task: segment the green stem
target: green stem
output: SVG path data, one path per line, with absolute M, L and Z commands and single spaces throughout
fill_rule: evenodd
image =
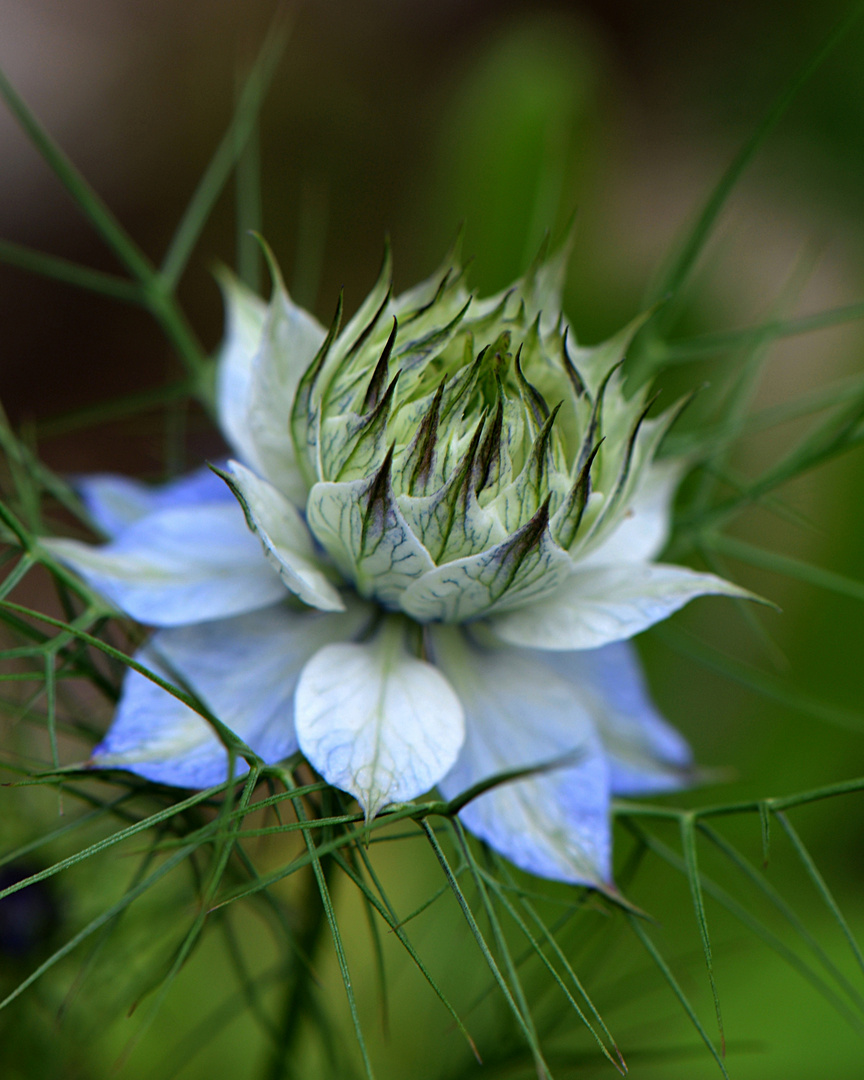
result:
M 311 1009 L 312 983 L 315 979 L 313 965 L 327 927 L 325 912 L 316 878 L 310 869 L 307 879 L 302 907 L 307 923 L 298 936 L 291 976 L 287 986 L 278 1026 L 279 1038 L 263 1073 L 267 1080 L 287 1080 L 300 1074 L 296 1072 L 296 1044 L 303 1027 L 301 1023 Z M 330 886 L 335 863 L 332 859 L 322 860 L 322 870 L 326 881 Z M 308 957 L 309 963 L 303 961 Z
M 155 277 L 146 287 L 146 305 L 175 349 L 188 374 L 196 379 L 195 393 L 204 406 L 208 407 L 208 397 L 202 377 L 207 368 L 207 363 L 203 349 L 177 301 L 161 278 Z

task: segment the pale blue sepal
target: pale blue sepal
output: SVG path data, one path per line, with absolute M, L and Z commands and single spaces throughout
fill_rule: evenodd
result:
M 561 653 L 556 652 L 532 653 L 535 657 L 570 683 L 574 697 L 591 714 L 609 760 L 611 791 L 613 795 L 645 795 L 679 789 L 695 781 L 692 753 L 685 739 L 661 717 L 650 699 L 635 650 L 629 642 L 617 642 L 598 649 Z
M 329 615 L 277 605 L 255 613 L 157 632 L 136 659 L 169 681 L 181 680 L 219 720 L 223 722 L 267 763 L 276 763 L 298 749 L 293 719 L 293 696 L 302 665 L 325 643 L 352 637 L 369 617 L 368 609 L 355 603 L 347 614 Z M 180 787 L 200 788 L 219 783 L 227 778 L 228 755 L 211 727 L 202 717 L 142 675 L 129 670 L 111 729 L 92 755 L 92 766 L 125 768 L 151 780 Z M 246 772 L 247 764 L 240 758 L 235 765 L 238 774 Z
M 704 595 L 721 595 L 758 600 L 752 593 L 714 575 L 667 564 L 634 563 L 579 569 L 559 585 L 554 595 L 529 606 L 488 619 L 488 626 L 498 638 L 511 644 L 534 648 L 561 651 L 597 648 L 615 641 L 628 639 L 667 617 L 695 598 Z
M 241 507 L 234 501 L 163 510 L 138 520 L 106 546 L 95 546 L 68 539 L 41 539 L 41 546 L 82 576 L 92 588 L 106 597 L 113 605 L 140 622 L 156 626 L 174 626 L 236 615 L 275 603 L 285 596 L 285 586 L 262 554 L 258 539 L 248 530 Z
M 296 693 L 296 724 L 300 748 L 314 768 L 331 784 L 354 795 L 369 820 L 388 804 L 408 801 L 432 788 L 454 763 L 464 736 L 463 707 L 447 680 L 434 666 L 419 658 L 408 646 L 415 629 L 401 617 L 387 616 L 373 639 L 360 644 L 327 644 L 305 665 Z
M 437 786 L 447 799 L 454 798 L 481 781 L 515 769 L 538 766 L 537 776 L 502 783 L 468 803 L 459 813 L 469 830 L 523 869 L 541 877 L 604 888 L 610 884 L 609 776 L 606 758 L 590 715 L 575 695 L 571 685 L 526 651 L 504 647 L 490 650 L 479 647 L 459 628 L 432 627 L 431 636 L 435 661 L 456 690 L 465 709 L 466 739 L 456 764 Z
M 266 556 L 279 574 L 287 588 L 305 603 L 325 611 L 344 611 L 344 604 L 337 589 L 332 585 L 323 571 L 321 561 L 316 553 L 310 533 L 299 511 L 274 487 L 237 462 L 231 461 L 228 466 L 228 473 L 222 475 L 241 504 L 249 525 L 260 539 Z
M 113 538 L 140 518 L 159 510 L 211 502 L 229 501 L 230 495 L 210 469 L 205 467 L 162 485 L 153 485 L 114 474 L 94 474 L 76 477 L 73 483 L 93 521 L 106 536 Z

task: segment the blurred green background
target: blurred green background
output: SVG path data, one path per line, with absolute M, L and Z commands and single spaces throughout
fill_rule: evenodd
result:
M 522 0 L 310 0 L 300 7 L 259 128 L 263 230 L 297 299 L 328 321 L 341 285 L 350 311 L 376 276 L 384 234 L 392 236 L 397 290 L 432 271 L 463 223 L 472 280 L 481 293 L 503 287 L 523 269 L 548 229 L 559 233 L 575 210 L 578 230 L 564 305 L 581 342 L 600 341 L 636 314 L 664 258 L 743 139 L 847 8 L 798 0 L 541 3 Z M 191 0 L 140 5 L 119 0 L 0 2 L 0 64 L 148 254 L 158 261 L 230 117 L 239 84 L 276 8 L 263 0 Z M 690 739 L 702 764 L 729 769 L 726 783 L 679 797 L 696 804 L 794 792 L 864 774 L 864 611 L 861 601 L 730 560 L 720 567 L 783 608 L 754 615 L 705 600 L 639 642 L 657 704 Z M 736 189 L 690 286 L 673 335 L 749 326 L 771 316 L 785 290 L 785 314 L 807 314 L 864 299 L 864 26 L 856 27 L 810 81 Z M 47 462 L 62 472 L 113 470 L 154 478 L 164 474 L 164 420 L 154 412 L 100 425 L 71 425 L 56 418 L 131 391 L 159 386 L 177 372 L 169 347 L 145 313 L 0 266 L 0 397 L 13 422 L 31 432 Z M 158 929 L 191 912 L 192 895 L 168 886 L 130 917 L 115 959 L 62 1004 L 79 974 L 80 954 L 0 1016 L 0 1072 L 7 1077 L 106 1078 L 136 1025 L 125 1013 L 146 984 L 147 961 L 164 962 Z M 709 900 L 718 987 L 724 1012 L 729 1074 L 742 1080 L 856 1080 L 864 1075 L 864 1040 L 808 982 Z M 687 1080 L 720 1075 L 668 988 L 621 925 L 600 915 L 589 941 L 562 930 L 563 942 L 639 1080 Z M 158 1017 L 122 1065 L 120 1076 L 265 1077 L 262 1035 L 233 987 L 221 939 L 215 932 L 196 953 Z M 484 1073 L 392 939 L 384 942 L 393 1008 L 385 1031 L 363 911 L 344 887 L 341 901 L 357 989 L 379 1076 L 401 1080 L 534 1075 L 530 1060 Z M 864 460 L 858 450 L 782 488 L 778 508 L 755 507 L 735 519 L 730 532 L 754 544 L 864 582 Z M 0 117 L 0 236 L 106 270 L 117 268 L 9 117 Z M 776 343 L 768 352 L 751 408 L 769 410 L 862 371 L 863 328 L 854 323 Z M 629 895 L 659 920 L 652 929 L 710 1034 L 717 1029 L 686 880 L 649 858 L 633 882 Z M 797 811 L 794 820 L 859 937 L 864 933 L 864 804 L 858 794 Z M 234 190 L 221 199 L 181 286 L 182 302 L 208 349 L 221 339 L 221 302 L 212 267 L 237 259 Z M 464 1007 L 486 984 L 478 956 L 449 897 L 417 922 L 416 940 L 446 990 Z M 862 981 L 838 928 L 776 828 L 767 874 L 861 994 Z M 376 862 L 405 912 L 438 886 L 438 874 L 420 843 L 376 851 Z M 95 897 L 124 867 L 89 865 L 57 880 L 61 941 L 100 907 Z M 800 419 L 740 440 L 729 466 L 741 477 L 756 476 L 807 430 Z M 57 801 L 38 793 L 4 798 L 0 829 L 11 845 L 56 826 Z M 549 1004 L 550 1046 L 584 1052 L 584 1064 L 562 1066 L 560 1076 L 615 1075 L 570 1013 L 557 1022 Z M 709 413 L 732 359 L 721 357 L 661 377 L 669 401 L 683 386 L 712 383 L 685 432 Z M 705 850 L 705 867 L 796 949 L 795 938 L 731 867 Z M 271 944 L 254 916 L 237 914 L 235 929 L 252 971 L 267 969 Z M 218 438 L 195 410 L 168 421 L 187 425 L 186 464 L 219 452 Z M 722 826 L 756 864 L 762 861 L 759 820 L 753 814 Z M 486 1001 L 467 1016 L 481 1049 L 507 1043 Z M 328 960 L 319 993 L 352 1038 L 337 970 Z M 0 981 L 13 985 L 36 957 L 0 961 Z M 317 1076 L 312 1047 L 295 1075 Z M 744 667 L 765 673 L 759 689 Z

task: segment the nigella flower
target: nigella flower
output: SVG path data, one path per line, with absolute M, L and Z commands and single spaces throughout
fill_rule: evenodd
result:
M 542 260 L 506 293 L 483 301 L 471 297 L 456 263 L 400 297 L 391 296 L 389 254 L 376 287 L 343 329 L 340 308 L 328 332 L 291 300 L 278 276 L 268 305 L 233 280 L 227 283 L 228 333 L 218 362 L 217 405 L 223 432 L 238 457 L 216 475 L 205 470 L 158 491 L 111 475 L 85 479 L 81 490 L 96 520 L 113 539 L 101 548 L 63 539 L 45 544 L 120 609 L 157 630 L 140 656 L 149 667 L 184 682 L 268 763 L 299 749 L 326 781 L 356 797 L 368 816 L 436 787 L 449 799 L 497 773 L 554 765 L 490 789 L 460 810 L 465 825 L 520 867 L 550 878 L 602 886 L 610 880 L 609 797 L 677 788 L 691 773 L 690 749 L 651 707 L 629 639 L 701 594 L 744 595 L 740 589 L 712 575 L 653 561 L 665 544 L 680 462 L 653 459 L 675 410 L 649 419 L 643 394 L 625 397 L 619 363 L 638 323 L 596 349 L 577 348 L 559 309 L 564 253 Z M 228 755 L 203 719 L 150 681 L 130 671 L 112 727 L 91 758 L 94 766 L 124 767 L 162 783 L 199 788 L 225 779 Z

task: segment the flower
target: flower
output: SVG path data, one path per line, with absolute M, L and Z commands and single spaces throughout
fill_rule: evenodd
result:
M 273 263 L 274 287 L 269 305 L 226 277 L 228 328 L 217 369 L 217 410 L 224 433 L 239 459 L 157 489 L 116 476 L 85 477 L 80 486 L 93 518 L 112 539 L 100 548 L 71 540 L 46 540 L 44 545 L 125 613 L 158 629 L 138 657 L 153 670 L 184 683 L 268 763 L 300 750 L 326 781 L 358 798 L 368 817 L 437 786 L 448 799 L 497 774 L 538 766 L 533 774 L 492 787 L 459 811 L 466 826 L 523 869 L 550 878 L 605 887 L 610 881 L 609 797 L 677 788 L 691 776 L 691 751 L 650 705 L 629 639 L 700 594 L 747 595 L 713 575 L 653 561 L 664 545 L 681 462 L 654 459 L 658 445 L 677 410 L 649 419 L 644 394 L 626 397 L 619 363 L 639 322 L 592 350 L 576 346 L 559 308 L 564 249 L 495 298 L 474 300 L 454 259 L 421 286 L 392 298 L 389 253 L 375 288 L 343 329 L 340 305 L 329 333 L 291 300 Z M 113 724 L 92 758 L 93 767 L 124 767 L 163 783 L 199 788 L 225 780 L 228 755 L 204 719 L 152 682 L 130 670 Z

